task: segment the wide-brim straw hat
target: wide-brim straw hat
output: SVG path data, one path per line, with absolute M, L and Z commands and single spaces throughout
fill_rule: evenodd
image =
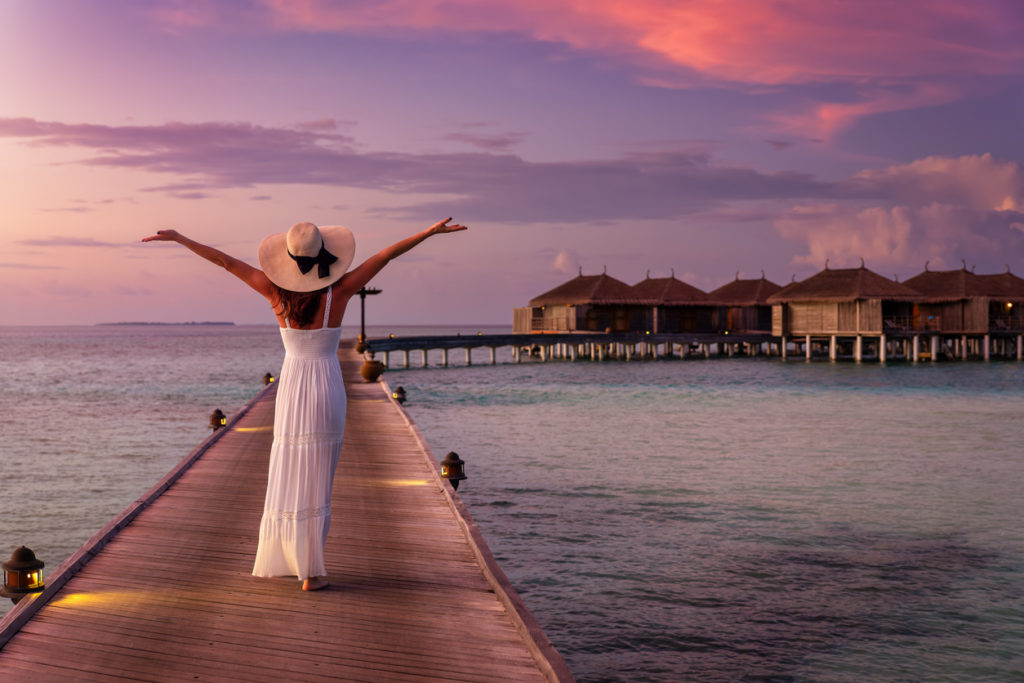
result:
M 326 226 L 320 227 L 308 222 L 294 224 L 287 232 L 270 235 L 261 242 L 258 249 L 258 260 L 263 271 L 273 283 L 284 289 L 297 292 L 311 292 L 333 284 L 345 274 L 354 257 L 354 237 L 350 230 L 342 226 Z

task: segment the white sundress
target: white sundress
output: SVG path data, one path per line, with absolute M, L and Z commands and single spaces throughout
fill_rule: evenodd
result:
M 280 328 L 286 356 L 277 383 L 273 442 L 270 456 L 268 482 L 253 575 L 261 577 L 295 576 L 302 580 L 316 576 L 327 576 L 323 552 L 331 518 L 330 505 L 334 474 L 339 459 L 346 416 L 346 395 L 338 358 L 341 328 L 327 328 L 332 288 L 328 288 L 322 329 L 306 329 Z

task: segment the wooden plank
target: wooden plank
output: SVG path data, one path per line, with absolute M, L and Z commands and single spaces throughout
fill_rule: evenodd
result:
M 573 680 L 556 653 L 553 666 L 544 651 L 546 640 L 516 610 L 523 609 L 451 488 L 438 475 L 435 459 L 385 384 L 358 383 L 356 354 L 341 352 L 350 401 L 342 458 L 335 482 L 332 521 L 325 556 L 332 584 L 327 590 L 303 594 L 294 578 L 259 579 L 251 575 L 261 515 L 272 432 L 274 385 L 265 390 L 200 453 L 101 531 L 99 542 L 77 553 L 60 579 L 17 620 L 5 620 L 6 644 L 0 652 L 0 677 L 4 680 L 93 680 L 213 678 L 221 680 L 443 680 L 472 681 Z

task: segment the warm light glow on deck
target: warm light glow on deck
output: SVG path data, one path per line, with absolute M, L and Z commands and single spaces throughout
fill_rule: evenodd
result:
M 89 607 L 130 603 L 149 602 L 155 602 L 158 594 L 156 591 L 149 591 L 138 590 L 134 591 L 105 591 L 70 593 L 63 591 L 50 601 L 50 605 L 61 607 Z
M 268 426 L 246 427 L 237 427 L 233 429 L 233 431 L 244 432 L 264 432 L 273 430 L 273 425 L 266 425 Z

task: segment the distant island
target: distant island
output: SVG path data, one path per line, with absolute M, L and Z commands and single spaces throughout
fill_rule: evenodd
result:
M 200 326 L 234 326 L 235 322 L 211 321 L 203 321 L 201 322 L 115 322 L 97 323 L 98 326 L 136 326 L 140 325 L 153 326 L 179 326 L 183 325 Z

